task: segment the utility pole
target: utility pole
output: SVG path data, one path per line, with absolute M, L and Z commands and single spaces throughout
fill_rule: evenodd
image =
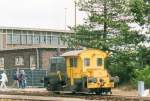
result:
M 77 4 L 76 0 L 74 1 L 75 5 L 75 29 L 76 31 L 76 27 L 77 23 L 76 24 L 77 20 L 76 13 L 77 13 L 76 8 L 77 8 Z
M 76 38 L 76 33 L 77 21 L 77 0 L 74 1 L 75 6 L 74 10 L 75 9 L 74 13 L 75 11 L 74 17 L 75 15 L 75 26 L 74 24 L 75 30 L 75 36 Z M 75 50 L 78 49 L 78 43 L 76 42 Z
M 67 8 L 65 8 L 65 29 L 66 31 L 67 23 Z

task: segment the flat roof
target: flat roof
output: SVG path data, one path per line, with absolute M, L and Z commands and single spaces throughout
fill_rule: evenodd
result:
M 0 49 L 0 53 L 2 51 L 8 51 L 15 50 L 19 50 L 32 49 L 55 49 L 59 48 L 62 49 L 66 49 L 68 47 L 63 47 L 59 46 L 61 47 L 48 46 L 25 46 L 21 47 L 9 48 Z
M 63 30 L 55 29 L 51 29 L 37 28 L 33 28 L 19 27 L 10 27 L 0 26 L 0 29 L 4 29 L 15 30 L 21 30 L 34 31 L 43 31 L 56 32 L 70 33 L 74 33 L 74 31 L 70 30 Z
M 63 57 L 70 56 L 77 56 L 84 50 L 72 50 L 74 51 L 70 51 L 62 54 L 61 56 L 65 56 Z

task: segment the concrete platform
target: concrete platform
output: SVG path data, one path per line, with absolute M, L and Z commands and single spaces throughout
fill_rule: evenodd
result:
M 57 97 L 49 97 L 37 96 L 33 96 L 19 95 L 0 95 L 0 99 L 7 99 L 18 100 L 22 101 L 20 100 L 24 101 L 28 100 L 26 101 L 88 101 L 90 100 L 86 100 L 77 98 L 71 98 Z
M 70 97 L 70 98 L 65 96 L 59 97 L 61 96 L 55 96 L 53 93 L 49 92 L 44 88 L 29 88 L 21 89 L 14 88 L 10 88 L 6 89 L 0 89 L 0 100 L 5 101 L 5 100 L 2 99 L 6 99 L 6 101 L 88 101 L 90 101 L 85 99 L 88 98 L 89 100 L 92 96 L 91 97 L 87 96 L 86 98 L 77 98 Z M 128 99 L 128 97 L 132 99 L 137 99 L 139 98 L 137 94 L 137 91 L 135 90 L 129 90 L 131 91 L 127 90 L 128 91 L 124 90 L 118 89 L 114 89 L 112 90 L 113 94 L 113 95 L 109 97 L 114 97 L 118 96 L 117 98 L 121 97 L 122 98 L 126 98 Z M 150 96 L 148 96 L 143 99 L 147 99 L 142 101 L 150 101 Z M 97 100 L 94 100 L 98 98 L 93 99 L 92 97 L 93 100 L 91 101 L 95 101 Z M 117 101 L 119 100 L 112 100 L 113 101 Z M 127 101 L 129 100 L 124 100 L 123 101 Z M 122 101 L 122 100 L 120 100 L 118 101 Z M 113 98 L 108 98 L 111 99 Z M 140 100 L 135 100 L 138 101 Z M 103 101 L 105 101 L 104 99 Z
M 21 95 L 22 93 L 22 95 L 27 94 L 31 94 L 36 95 L 34 94 L 39 95 L 47 95 L 51 92 L 49 92 L 44 88 L 27 88 L 23 89 L 13 88 L 9 88 L 7 89 L 0 89 L 0 93 L 3 94 L 1 93 L 6 94 L 11 94 L 16 93 Z M 138 96 L 138 92 L 135 90 L 129 90 L 131 91 L 127 90 L 116 89 L 112 89 L 112 94 L 114 95 L 118 95 L 133 96 Z

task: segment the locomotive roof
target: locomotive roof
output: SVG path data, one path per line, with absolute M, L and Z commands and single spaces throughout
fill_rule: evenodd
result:
M 66 57 L 73 56 L 77 56 L 86 51 L 93 50 L 91 51 L 95 50 L 96 51 L 95 49 L 87 49 L 83 50 L 75 50 L 66 52 L 61 55 L 61 56 Z M 101 56 L 103 54 L 105 57 L 107 54 L 107 53 L 103 51 L 99 50 L 96 52 L 101 52 Z
M 75 51 L 70 51 L 63 54 L 60 56 L 76 56 L 78 55 L 83 51 L 85 50 L 73 50 Z

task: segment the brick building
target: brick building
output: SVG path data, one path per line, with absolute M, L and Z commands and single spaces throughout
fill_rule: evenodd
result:
M 73 33 L 72 31 L 58 30 L 44 29 L 30 28 L 26 28 L 8 27 L 0 27 L 0 69 L 18 68 L 29 68 L 33 69 L 38 68 L 42 68 L 47 69 L 49 66 L 49 61 L 50 57 L 52 57 L 58 55 L 63 52 L 67 49 L 67 45 L 65 45 L 61 39 L 61 36 L 66 36 Z

